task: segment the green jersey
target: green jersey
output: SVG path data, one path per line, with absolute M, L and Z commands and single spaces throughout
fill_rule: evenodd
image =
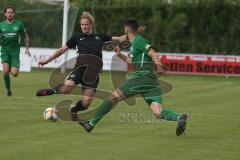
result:
M 132 63 L 134 71 L 134 75 L 137 76 L 141 76 L 146 74 L 147 73 L 153 73 L 154 69 L 154 64 L 151 57 L 148 54 L 149 51 L 152 46 L 149 43 L 149 42 L 140 35 L 137 35 L 133 41 L 130 43 L 132 44 L 130 50 L 131 63 Z
M 1 22 L 0 25 L 1 43 L 2 50 L 5 49 L 12 49 L 19 50 L 20 48 L 20 44 L 21 36 L 23 36 L 25 32 L 25 30 L 22 22 L 15 20 L 11 23 L 9 23 L 6 21 Z

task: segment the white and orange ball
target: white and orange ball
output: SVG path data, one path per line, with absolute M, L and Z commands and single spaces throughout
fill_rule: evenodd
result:
M 43 116 L 46 121 L 55 122 L 57 121 L 59 112 L 58 111 L 56 108 L 48 107 L 50 108 L 46 108 L 44 111 Z

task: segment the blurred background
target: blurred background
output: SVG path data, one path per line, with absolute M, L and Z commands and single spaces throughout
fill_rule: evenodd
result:
M 122 25 L 127 18 L 134 18 L 138 19 L 140 24 L 147 26 L 144 35 L 155 47 L 159 51 L 163 52 L 186 53 L 196 53 L 228 55 L 240 55 L 240 1 L 238 0 L 146 0 L 70 0 L 70 5 L 68 21 L 68 38 L 74 33 L 80 31 L 79 26 L 79 15 L 83 11 L 88 11 L 94 15 L 96 21 L 95 32 L 103 32 L 112 35 L 119 35 L 123 34 Z M 3 10 L 8 3 L 16 7 L 16 19 L 22 20 L 26 26 L 27 31 L 31 38 L 31 47 L 40 47 L 55 48 L 61 46 L 62 40 L 62 35 L 63 3 L 49 0 L 0 0 L 0 10 Z M 4 20 L 3 14 L 0 14 L 0 21 Z

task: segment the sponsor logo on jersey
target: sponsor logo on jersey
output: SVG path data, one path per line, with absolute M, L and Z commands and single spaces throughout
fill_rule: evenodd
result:
M 80 38 L 79 40 L 81 41 L 85 39 L 86 38 Z
M 100 40 L 100 37 L 99 36 L 95 36 L 95 39 Z
M 18 34 L 16 33 L 4 33 L 3 36 L 8 37 L 14 37 Z
M 73 74 L 69 76 L 71 77 L 69 78 L 73 78 L 77 75 Z
M 18 29 L 18 27 L 14 27 L 13 30 L 17 31 Z

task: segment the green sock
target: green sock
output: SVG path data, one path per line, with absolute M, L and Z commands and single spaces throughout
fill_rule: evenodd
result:
M 3 77 L 5 86 L 8 91 L 12 90 L 10 88 L 10 78 L 9 74 L 4 74 Z
M 89 122 L 89 124 L 93 126 L 97 124 L 98 122 L 99 121 L 111 110 L 114 104 L 111 100 L 107 100 L 103 102 L 98 108 L 94 116 Z
M 159 116 L 163 119 L 170 121 L 178 121 L 178 120 L 180 116 L 180 114 L 178 114 L 178 113 L 171 110 L 167 109 L 164 108 L 161 113 L 161 116 Z

